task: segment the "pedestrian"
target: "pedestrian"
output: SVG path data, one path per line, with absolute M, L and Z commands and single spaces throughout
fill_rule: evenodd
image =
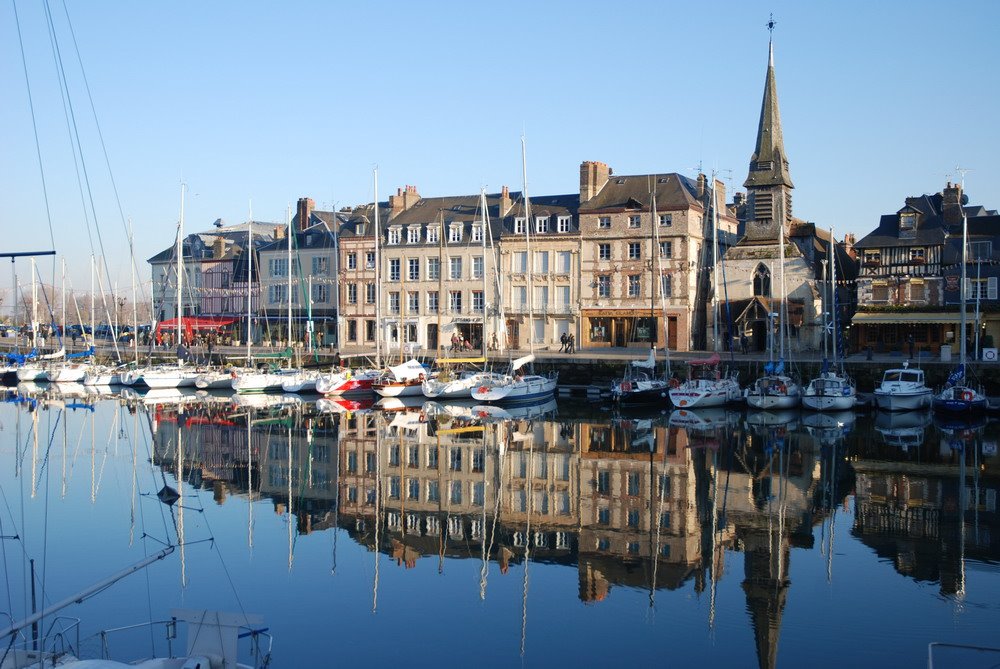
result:
M 568 337 L 566 352 L 571 354 L 575 353 L 575 335 L 571 333 Z
M 911 359 L 914 357 L 914 348 L 915 342 L 913 334 L 910 334 L 907 339 L 909 355 Z
M 75 350 L 77 343 L 78 335 L 76 329 L 72 329 L 72 346 Z
M 744 355 L 748 353 L 749 342 L 745 332 L 741 332 L 740 337 L 740 341 L 741 351 Z
M 568 334 L 564 332 L 561 334 L 560 341 L 561 343 L 560 352 L 565 352 L 567 348 L 569 339 Z
M 338 352 L 335 352 L 333 359 L 333 365 L 336 369 L 341 367 L 341 357 L 338 350 Z

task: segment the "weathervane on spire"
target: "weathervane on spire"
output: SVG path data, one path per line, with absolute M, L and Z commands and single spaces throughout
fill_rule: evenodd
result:
M 773 18 L 773 13 L 770 13 L 768 22 L 766 25 L 769 31 L 769 35 L 773 35 L 773 31 L 776 24 Z

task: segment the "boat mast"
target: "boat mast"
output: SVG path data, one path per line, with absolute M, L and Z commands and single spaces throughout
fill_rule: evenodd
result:
M 842 373 L 842 365 L 838 366 L 840 362 L 839 357 L 838 345 L 839 335 L 837 328 L 836 273 L 836 246 L 833 227 L 831 227 L 830 234 L 830 261 L 829 265 L 830 271 L 829 285 L 830 295 L 831 327 L 831 336 L 830 341 L 832 348 L 832 354 L 834 362 L 834 368 L 837 368 Z
M 378 189 L 378 169 L 376 165 L 373 171 L 374 205 L 374 228 L 375 250 L 375 289 L 376 293 L 375 297 L 376 321 L 375 335 L 376 351 L 376 367 L 381 369 L 381 339 L 380 335 L 381 329 L 381 298 L 380 271 L 381 260 L 380 247 L 380 229 L 379 212 Z
M 248 262 L 247 267 L 247 273 L 246 326 L 246 363 L 249 368 L 250 365 L 252 339 L 251 324 L 252 298 L 253 251 L 252 228 L 253 221 L 252 210 L 252 199 L 249 204 L 248 235 L 246 250 Z
M 438 292 L 437 315 L 437 328 L 438 348 L 441 348 L 442 329 L 443 291 L 443 246 L 444 222 L 443 209 L 440 209 L 439 214 L 440 220 L 438 234 L 439 257 L 438 272 Z
M 779 274 L 781 286 L 781 302 L 779 306 L 779 318 L 780 320 L 778 333 L 779 341 L 779 360 L 783 361 L 785 356 L 785 338 L 787 334 L 787 298 L 785 284 L 785 245 L 784 224 L 783 221 L 779 224 Z
M 130 262 L 130 267 L 132 295 L 132 309 L 133 323 L 132 340 L 134 357 L 136 366 L 138 366 L 139 357 L 138 348 L 138 323 L 137 300 L 136 269 L 134 249 L 134 235 L 131 216 L 128 220 L 129 232 Z
M 490 228 L 486 192 L 485 187 L 481 189 L 481 206 L 483 214 L 481 232 L 482 264 L 481 270 L 482 286 L 482 307 L 483 311 L 481 341 L 481 349 L 484 359 L 487 355 L 487 324 L 488 310 L 486 301 L 487 297 L 486 250 L 486 237 Z
M 176 294 L 177 302 L 176 319 L 177 317 L 176 330 L 176 345 L 179 347 L 182 343 L 182 321 L 183 313 L 182 298 L 183 276 L 183 238 L 184 216 L 184 205 L 186 184 L 181 182 L 181 194 L 180 215 L 177 238 L 176 261 L 177 283 Z
M 712 229 L 713 284 L 712 297 L 713 319 L 713 351 L 719 352 L 719 329 L 718 325 L 719 315 L 718 300 L 719 278 L 718 219 L 714 212 L 715 197 L 714 174 L 713 177 L 712 194 L 713 200 Z
M 967 254 L 968 244 L 967 219 L 965 207 L 961 203 L 961 194 L 959 203 L 962 208 L 962 243 L 961 266 L 961 277 L 960 281 L 961 289 L 960 339 L 960 363 L 961 375 L 959 385 L 965 385 L 966 372 L 965 367 L 967 351 L 966 338 L 967 317 L 966 313 L 967 287 Z M 960 193 L 964 195 L 964 169 Z M 962 460 L 964 461 L 964 454 Z
M 90 312 L 91 338 L 90 345 L 94 345 L 96 342 L 96 314 L 95 309 L 96 305 L 95 286 L 95 258 L 93 254 L 91 256 L 91 277 L 90 294 Z
M 37 305 L 37 292 L 36 269 L 36 264 L 33 257 L 31 261 L 32 285 L 32 345 L 35 349 L 38 345 L 38 328 Z
M 287 286 L 286 290 L 287 320 L 287 341 L 288 347 L 293 347 L 292 322 L 292 238 L 293 234 L 292 219 L 290 211 L 290 207 L 286 207 L 287 233 L 288 238 L 287 249 Z
M 528 192 L 528 183 L 526 171 L 526 143 L 523 134 L 521 139 L 522 149 L 522 172 L 525 221 L 525 236 L 527 261 L 528 303 L 528 332 L 529 354 L 534 356 L 534 315 L 533 302 L 534 298 L 533 287 L 533 257 L 531 252 L 530 233 L 531 222 L 530 203 Z

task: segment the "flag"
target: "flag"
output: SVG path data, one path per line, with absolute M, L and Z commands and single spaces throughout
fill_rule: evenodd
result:
M 783 374 L 784 370 L 784 359 L 780 359 L 774 369 L 774 374 L 779 375 Z
M 947 380 L 947 385 L 953 386 L 960 382 L 964 377 L 964 364 L 959 364 L 955 369 L 949 376 Z

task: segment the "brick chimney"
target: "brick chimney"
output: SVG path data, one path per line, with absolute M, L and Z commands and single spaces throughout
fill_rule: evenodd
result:
M 950 226 L 960 224 L 962 220 L 962 201 L 963 193 L 960 185 L 948 182 L 942 193 L 942 214 L 946 224 Z
M 585 203 L 597 195 L 607 182 L 611 174 L 611 170 L 605 163 L 593 161 L 583 161 L 580 167 L 580 200 L 581 204 Z
M 219 236 L 214 239 L 213 244 L 213 258 L 216 259 L 222 258 L 225 254 L 227 249 L 227 240 L 223 237 Z
M 297 204 L 298 230 L 302 231 L 309 227 L 310 223 L 311 215 L 315 207 L 314 201 L 309 198 L 300 198 Z
M 508 186 L 504 185 L 502 188 L 499 201 L 499 217 L 504 217 L 509 211 L 513 205 L 512 199 L 511 199 Z
M 706 177 L 703 173 L 699 173 L 697 179 L 697 196 L 696 196 L 698 200 L 704 200 L 705 196 L 707 181 Z
M 398 214 L 410 208 L 421 198 L 415 186 L 407 185 L 403 188 L 397 188 L 397 193 L 389 197 L 390 211 L 390 219 L 395 218 Z
M 274 229 L 274 236 L 275 240 L 285 239 L 287 230 L 286 226 L 276 226 Z
M 721 180 L 715 179 L 714 184 L 716 197 L 716 201 L 720 210 L 720 213 L 724 213 L 727 202 L 726 195 L 726 188 L 724 184 Z
M 853 259 L 857 260 L 857 253 L 855 248 L 856 240 L 855 234 L 851 233 L 845 233 L 842 241 L 840 245 L 849 256 Z

